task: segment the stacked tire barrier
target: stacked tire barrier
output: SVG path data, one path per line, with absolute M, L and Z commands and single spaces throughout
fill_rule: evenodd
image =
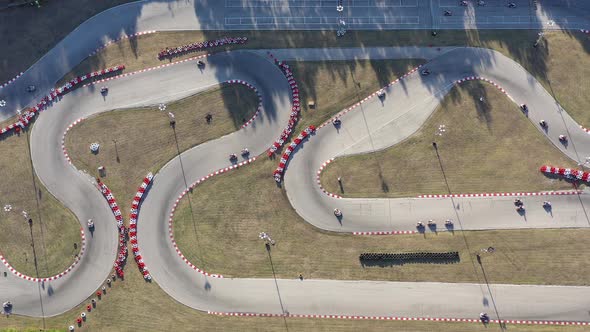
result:
M 18 121 L 5 127 L 5 128 L 0 129 L 0 135 L 4 134 L 13 130 L 18 133 L 22 129 L 23 129 L 29 125 L 31 120 L 41 111 L 42 111 L 52 103 L 56 99 L 64 95 L 85 81 L 111 73 L 123 70 L 126 67 L 123 65 L 119 65 L 113 67 L 94 72 L 81 76 L 76 77 L 58 89 L 52 89 L 50 93 L 41 99 L 41 101 L 35 106 L 26 110 L 20 114 L 19 113 Z
M 397 264 L 416 263 L 452 263 L 460 261 L 459 253 L 455 251 L 453 252 L 426 252 L 404 253 L 363 253 L 359 255 L 359 259 L 362 263 L 381 262 L 385 262 Z
M 590 182 L 590 172 L 585 172 L 580 170 L 567 168 L 561 168 L 545 165 L 540 168 L 540 172 L 547 174 L 551 174 L 563 177 L 570 180 L 580 180 L 586 182 Z
M 96 178 L 99 189 L 105 198 L 108 202 L 117 222 L 117 226 L 119 230 L 119 252 L 116 260 L 114 264 L 114 268 L 117 275 L 121 278 L 125 277 L 124 276 L 123 268 L 125 264 L 128 252 L 126 244 L 126 229 L 124 225 L 123 220 L 122 214 L 116 202 L 116 200 L 109 188 L 98 178 Z
M 281 70 L 287 79 L 291 89 L 292 101 L 293 103 L 289 121 L 287 127 L 283 131 L 280 136 L 275 142 L 269 149 L 267 153 L 269 157 L 273 155 L 276 151 L 282 147 L 288 139 L 298 120 L 300 111 L 301 111 L 298 86 L 296 82 L 292 72 L 287 64 L 277 59 L 271 54 L 269 52 L 269 56 L 273 59 L 275 63 Z
M 277 168 L 274 172 L 273 175 L 276 182 L 279 183 L 281 182 L 286 166 L 286 164 L 295 148 L 306 138 L 315 132 L 315 128 L 312 124 L 309 127 L 302 131 L 298 137 L 294 139 L 288 147 L 287 147 L 280 160 Z
M 162 50 L 158 53 L 158 59 L 162 60 L 163 59 L 186 54 L 192 52 L 199 51 L 207 49 L 226 45 L 239 44 L 244 44 L 248 41 L 247 37 L 225 37 L 219 39 L 207 41 L 188 44 L 171 48 L 166 48 Z
M 142 199 L 153 179 L 153 175 L 150 171 L 143 180 L 142 183 L 138 189 L 132 203 L 130 214 L 129 223 L 129 240 L 131 244 L 133 253 L 137 264 L 139 269 L 143 276 L 146 281 L 151 281 L 152 278 L 142 258 L 140 250 L 138 245 L 137 238 L 137 220 Z

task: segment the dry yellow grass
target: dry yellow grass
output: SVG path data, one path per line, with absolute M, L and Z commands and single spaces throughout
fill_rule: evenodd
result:
M 422 194 L 444 194 L 448 193 L 438 160 L 430 143 L 436 140 L 451 192 L 456 193 L 541 191 L 546 190 L 573 189 L 570 183 L 557 179 L 550 179 L 537 170 L 544 164 L 564 165 L 575 168 L 576 164 L 564 155 L 546 139 L 541 133 L 505 95 L 489 84 L 477 82 L 471 82 L 454 88 L 420 130 L 400 144 L 379 152 L 337 159 L 326 168 L 321 175 L 322 184 L 327 190 L 348 197 L 404 197 Z M 479 100 L 471 96 L 487 96 L 483 109 Z M 437 133 L 440 125 L 445 125 L 446 130 L 440 137 Z M 342 178 L 342 189 L 337 180 L 338 176 Z
M 473 271 L 472 259 L 475 251 L 492 246 L 498 250 L 485 261 L 488 280 L 494 283 L 590 285 L 590 281 L 582 271 L 590 260 L 585 254 L 590 252 L 585 244 L 590 238 L 590 231 L 574 230 L 536 230 L 451 233 L 444 232 L 437 235 L 426 235 L 367 237 L 324 232 L 311 226 L 301 219 L 291 207 L 284 193 L 269 177 L 276 166 L 276 160 L 260 159 L 250 166 L 216 177 L 196 187 L 190 197 L 194 213 L 192 217 L 187 198 L 181 201 L 174 218 L 175 239 L 183 253 L 192 263 L 212 273 L 220 273 L 227 277 L 272 277 L 272 271 L 265 248 L 257 235 L 262 231 L 268 232 L 277 243 L 272 249 L 273 265 L 278 278 L 293 278 L 302 273 L 305 277 L 331 279 L 463 282 L 484 282 L 480 270 Z M 462 262 L 455 264 L 414 264 L 381 268 L 377 267 L 361 267 L 358 258 L 362 252 L 405 252 L 414 250 L 425 251 L 459 251 Z M 580 258 L 575 260 L 563 259 L 574 256 Z M 196 233 L 193 227 L 193 217 L 196 224 Z M 464 235 L 469 245 L 465 246 Z
M 145 175 L 150 171 L 154 173 L 177 154 L 194 146 L 237 130 L 242 124 L 242 118 L 249 119 L 254 113 L 258 105 L 258 98 L 253 91 L 244 86 L 224 84 L 220 87 L 182 99 L 167 106 L 166 112 L 159 111 L 157 107 L 153 107 L 109 112 L 87 119 L 71 129 L 66 137 L 66 146 L 74 164 L 79 169 L 86 170 L 94 176 L 98 176 L 97 166 L 105 166 L 107 175 L 103 180 L 113 192 L 124 212 L 128 209 L 138 186 Z M 88 146 L 93 142 L 101 143 L 99 154 L 91 154 Z M 170 127 L 167 112 L 174 112 L 176 120 L 175 131 Z M 213 116 L 211 124 L 207 124 L 205 117 L 208 112 Z
M 253 165 L 210 180 L 199 186 L 190 194 L 194 213 L 192 217 L 186 199 L 182 201 L 175 215 L 175 228 L 176 240 L 185 256 L 198 266 L 212 272 L 241 277 L 251 276 L 270 277 L 272 271 L 258 233 L 268 231 L 278 243 L 273 252 L 276 274 L 290 279 L 300 273 L 312 278 L 441 281 L 481 281 L 481 276 L 473 271 L 469 258 L 472 253 L 466 247 L 461 237 L 445 234 L 424 237 L 394 237 L 368 238 L 322 232 L 308 225 L 294 212 L 284 194 L 269 178 L 277 162 L 262 158 Z M 483 147 L 494 149 L 493 142 L 504 138 L 504 144 L 510 143 L 518 134 L 541 147 L 531 147 L 567 163 L 557 150 L 552 148 L 505 97 L 489 86 L 469 85 L 452 99 L 459 103 L 453 111 L 451 98 L 444 102 L 446 112 L 436 112 L 434 116 L 444 116 L 449 121 L 448 131 L 441 139 L 441 154 L 452 141 L 457 153 L 468 153 Z M 514 283 L 587 284 L 587 279 L 570 276 L 577 268 L 577 262 L 568 266 L 556 259 L 557 269 L 548 269 L 543 255 L 555 253 L 559 258 L 571 249 L 570 243 L 582 243 L 590 232 L 566 231 L 524 231 L 520 232 L 470 232 L 466 235 L 471 248 L 503 247 L 504 254 L 514 261 L 528 261 L 526 269 L 516 268 L 505 260 L 490 258 L 491 279 L 495 282 Z M 321 86 L 317 98 L 318 109 L 304 111 L 301 127 L 318 123 L 352 102 L 356 87 L 350 82 L 351 70 L 363 89 L 373 91 L 377 85 L 373 68 L 391 65 L 386 62 L 375 61 L 352 64 L 343 62 L 323 63 L 293 63 L 292 67 L 300 81 L 302 93 L 310 93 L 305 87 Z M 420 248 L 424 250 L 458 250 L 463 258 L 461 263 L 452 265 L 409 265 L 402 268 L 361 268 L 357 258 L 360 253 L 366 251 L 404 251 L 408 248 Z M 418 134 L 426 137 L 426 143 L 412 148 L 413 156 L 405 161 L 404 169 L 412 169 L 416 176 L 414 183 L 438 164 L 429 149 L 436 130 L 427 129 Z M 458 110 L 470 108 L 467 88 L 479 96 L 485 88 L 490 106 L 487 121 L 474 111 L 467 116 Z M 528 156 L 518 164 L 534 163 L 533 175 L 519 179 L 521 185 L 532 185 L 541 178 L 533 157 Z M 457 177 L 452 184 L 468 185 L 478 188 L 485 173 L 473 172 L 472 176 L 478 179 L 476 183 L 470 178 Z M 489 188 L 500 188 L 515 181 L 496 174 L 485 183 Z M 508 150 L 500 155 L 489 152 L 489 162 L 492 166 L 501 160 L 510 160 L 521 156 Z M 483 125 L 486 137 L 475 144 L 468 135 L 480 134 Z M 382 168 L 389 168 L 394 158 L 381 158 Z M 466 154 L 462 160 L 469 163 L 482 162 Z M 554 238 L 564 239 L 545 248 L 541 249 Z M 364 170 L 347 171 L 347 176 L 355 176 L 356 172 L 365 174 Z M 544 253 L 538 256 L 528 248 L 534 248 Z M 530 173 L 514 167 L 518 175 Z M 322 247 L 319 251 L 308 243 L 316 243 Z M 192 225 L 193 217 L 197 224 L 196 234 Z M 374 169 L 368 164 L 366 174 Z M 365 191 L 374 193 L 377 189 L 370 188 Z M 199 246 L 194 242 L 198 235 Z
M 31 276 L 48 277 L 59 273 L 66 269 L 73 261 L 79 250 L 74 248 L 74 243 L 80 244 L 80 226 L 74 215 L 62 206 L 44 187 L 33 173 L 30 158 L 28 140 L 28 131 L 18 135 L 9 135 L 0 139 L 0 150 L 4 157 L 0 159 L 0 168 L 2 172 L 0 179 L 0 233 L 0 252 L 18 272 Z M 33 220 L 32 228 L 29 227 L 27 220 L 20 214 L 25 210 Z M 2 208 L 9 203 L 12 207 L 12 211 L 6 213 Z M 36 270 L 34 262 L 33 242 L 38 265 Z

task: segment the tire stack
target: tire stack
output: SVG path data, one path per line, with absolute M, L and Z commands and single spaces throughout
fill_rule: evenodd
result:
M 363 263 L 390 263 L 395 264 L 418 263 L 436 263 L 443 264 L 459 262 L 460 258 L 459 254 L 456 250 L 452 252 L 424 252 L 402 253 L 363 253 L 359 255 L 359 260 Z

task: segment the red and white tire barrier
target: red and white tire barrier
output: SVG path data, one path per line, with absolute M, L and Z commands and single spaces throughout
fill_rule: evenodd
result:
M 385 316 L 331 315 L 307 314 L 280 314 L 258 313 L 226 312 L 220 312 L 208 311 L 208 314 L 220 316 L 251 317 L 270 317 L 293 318 L 347 319 L 348 320 L 373 320 L 396 321 L 420 321 L 443 322 L 457 322 L 476 323 L 481 324 L 481 319 L 457 318 L 425 317 L 409 317 Z M 502 323 L 508 324 L 529 325 L 545 325 L 568 326 L 590 326 L 590 322 L 562 321 L 525 320 L 490 320 L 489 323 L 497 324 Z
M 174 214 L 178 205 L 183 197 L 188 193 L 192 191 L 196 186 L 205 181 L 217 175 L 225 173 L 229 171 L 234 170 L 247 165 L 255 161 L 257 157 L 253 157 L 244 161 L 216 171 L 200 179 L 193 183 L 178 196 L 173 206 L 169 215 L 169 228 L 168 226 L 169 233 L 169 237 L 178 255 L 189 267 L 198 272 L 204 275 L 216 278 L 224 278 L 223 275 L 217 274 L 212 274 L 205 271 L 192 264 L 182 253 L 178 247 L 176 242 L 174 238 L 173 221 Z
M 114 196 L 108 187 L 98 178 L 96 179 L 99 189 L 107 201 L 114 215 L 117 222 L 117 226 L 119 230 L 119 252 L 116 260 L 114 264 L 114 268 L 116 273 L 120 278 L 124 277 L 123 267 L 125 264 L 128 252 L 126 244 L 126 229 L 123 222 L 123 218 L 120 209 L 117 204 Z
M 251 84 L 245 81 L 241 80 L 229 80 L 224 82 L 224 83 L 229 84 L 241 84 L 249 88 L 255 92 L 257 96 L 258 100 L 257 110 L 251 118 L 241 125 L 241 128 L 244 128 L 251 124 L 256 118 L 262 110 L 262 97 L 257 88 Z
M 0 89 L 5 87 L 17 80 L 17 79 L 23 75 L 23 72 L 20 72 L 18 75 L 8 81 L 4 83 L 0 84 Z
M 190 52 L 194 52 L 216 47 L 227 45 L 238 44 L 244 44 L 248 41 L 248 37 L 225 37 L 219 39 L 201 42 L 193 43 L 176 47 L 170 48 L 167 47 L 158 53 L 158 59 L 162 60 L 163 59 L 171 57 L 185 54 Z
M 29 281 L 38 282 L 44 282 L 56 280 L 65 276 L 74 269 L 74 267 L 78 264 L 85 252 L 86 246 L 86 240 L 84 230 L 80 227 L 81 239 L 81 245 L 80 254 L 76 255 L 73 263 L 63 272 L 53 276 L 45 278 L 37 278 L 28 276 L 21 273 L 15 270 L 9 263 L 5 258 L 5 257 L 0 254 L 0 260 L 7 268 L 10 272 L 18 277 Z
M 334 120 L 338 119 L 347 113 L 353 110 L 358 107 L 362 104 L 377 96 L 382 90 L 394 85 L 398 83 L 402 80 L 406 78 L 419 70 L 423 65 L 419 65 L 403 75 L 399 78 L 391 82 L 379 90 L 376 91 L 371 94 L 355 104 L 343 110 L 337 114 L 332 118 L 328 120 L 316 128 L 319 130 L 329 124 L 333 123 Z
M 547 174 L 552 174 L 562 176 L 567 179 L 574 180 L 580 180 L 586 182 L 590 182 L 590 172 L 585 172 L 580 170 L 568 168 L 561 168 L 545 165 L 540 168 L 540 172 Z
M 444 194 L 436 195 L 438 194 L 428 195 L 420 195 L 416 198 L 448 198 L 481 197 L 512 197 L 519 196 L 517 197 L 526 196 L 537 196 L 560 195 L 578 195 L 584 192 L 577 190 L 567 190 L 565 191 L 559 191 L 537 192 L 516 192 L 494 193 L 479 193 L 457 194 Z
M 294 139 L 286 149 L 281 158 L 279 164 L 277 168 L 273 173 L 274 178 L 277 183 L 281 183 L 286 167 L 286 165 L 291 155 L 294 150 L 303 140 L 311 135 L 315 132 L 315 126 L 311 125 L 302 131 L 298 137 Z
M 412 230 L 410 231 L 375 231 L 357 232 L 353 232 L 353 235 L 403 235 L 416 234 L 419 232 L 417 231 Z
M 335 160 L 332 158 L 322 164 L 322 165 L 317 172 L 316 177 L 316 182 L 322 192 L 331 197 L 341 199 L 342 197 L 336 194 L 331 193 L 324 189 L 322 185 L 321 184 L 321 179 L 320 179 L 322 171 L 326 168 L 328 164 Z
M 275 64 L 279 67 L 287 79 L 291 89 L 292 103 L 293 103 L 289 121 L 287 125 L 279 137 L 268 150 L 267 153 L 269 157 L 273 155 L 276 151 L 282 147 L 288 139 L 298 120 L 301 109 L 300 101 L 299 96 L 299 89 L 292 72 L 289 66 L 285 63 L 277 59 L 270 53 L 268 53 L 270 57 L 274 60 Z
M 142 258 L 137 239 L 137 219 L 139 214 L 140 206 L 143 196 L 148 189 L 153 179 L 153 175 L 150 171 L 143 180 L 142 183 L 138 189 L 134 198 L 132 202 L 129 221 L 129 230 L 128 234 L 135 260 L 145 280 L 150 281 L 152 278 Z
M 64 156 L 66 160 L 70 165 L 72 164 L 71 159 L 67 151 L 67 149 L 65 145 L 65 138 L 70 129 L 71 129 L 76 125 L 83 121 L 85 119 L 83 118 L 79 118 L 71 124 L 69 125 L 65 131 L 62 136 L 62 142 L 61 140 L 62 149 Z
M 25 111 L 19 115 L 19 120 L 16 122 L 0 129 L 0 135 L 4 134 L 13 130 L 17 133 L 29 125 L 33 117 L 50 105 L 53 101 L 69 92 L 78 85 L 87 80 L 107 74 L 119 71 L 125 69 L 124 65 L 117 66 L 90 73 L 85 75 L 76 77 L 58 89 L 52 89 L 50 93 L 41 99 L 41 101 L 35 106 Z
M 156 32 L 155 30 L 151 30 L 149 31 L 145 31 L 136 33 L 129 35 L 125 35 L 113 40 L 109 41 L 102 46 L 93 51 L 93 52 L 89 54 L 89 57 L 94 55 L 96 54 L 110 45 L 126 39 L 131 39 L 142 35 L 146 35 L 151 34 Z

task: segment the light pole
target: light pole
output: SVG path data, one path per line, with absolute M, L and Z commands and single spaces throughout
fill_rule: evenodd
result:
M 115 139 L 111 140 L 113 141 L 116 154 L 116 159 L 117 163 L 120 163 L 120 159 L 118 153 L 117 140 Z
M 270 245 L 275 245 L 275 241 L 265 232 L 261 232 L 260 234 L 259 232 L 259 238 L 264 241 L 268 251 L 270 249 Z
M 346 32 L 346 23 L 343 17 L 343 13 L 344 9 L 342 0 L 339 0 L 336 9 L 338 13 L 339 17 L 338 24 L 337 37 L 342 37 Z
M 538 37 L 537 39 L 533 45 L 536 48 L 539 44 L 544 35 L 544 32 L 540 32 L 538 33 Z

